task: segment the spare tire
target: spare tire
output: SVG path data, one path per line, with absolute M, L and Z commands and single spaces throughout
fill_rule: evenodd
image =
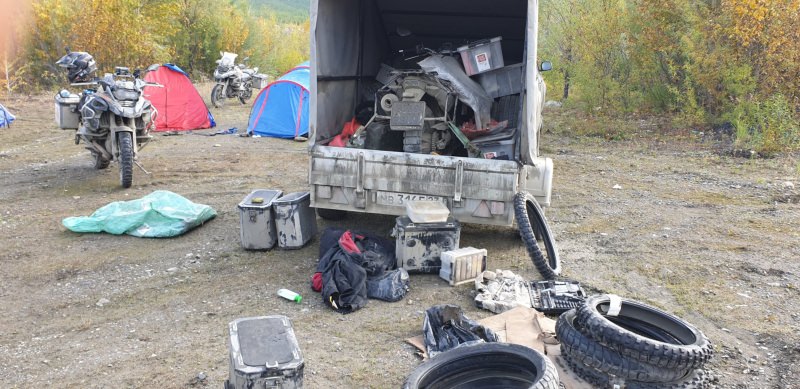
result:
M 578 308 L 576 320 L 592 338 L 608 346 L 616 349 L 624 355 L 639 361 L 664 368 L 679 369 L 700 368 L 713 356 L 712 345 L 702 332 L 684 320 L 662 310 L 634 300 L 621 298 L 621 309 L 613 320 L 605 316 L 609 310 L 611 298 L 607 295 L 596 295 L 588 298 L 583 305 Z M 636 326 L 625 324 L 636 322 Z
M 687 374 L 687 369 L 666 369 L 640 362 L 623 356 L 616 350 L 602 345 L 581 332 L 575 325 L 576 313 L 574 309 L 562 314 L 558 319 L 556 325 L 556 334 L 561 345 L 562 355 L 568 355 L 570 359 L 574 361 L 608 374 L 627 380 L 633 380 L 647 382 L 669 382 L 679 380 Z
M 482 388 L 490 389 L 494 388 L 559 389 L 559 381 L 555 366 L 549 359 L 539 352 L 521 345 L 500 343 L 481 343 L 477 344 L 461 346 L 441 354 L 425 362 L 416 368 L 407 379 L 403 387 L 407 389 Z
M 570 369 L 587 382 L 597 388 L 610 388 L 618 385 L 627 389 L 704 389 L 709 387 L 712 377 L 707 371 L 702 369 L 690 370 L 682 377 L 674 381 L 661 383 L 653 383 L 630 380 L 625 380 L 600 371 L 574 360 L 569 355 L 562 355 Z
M 561 273 L 561 264 L 554 238 L 545 218 L 542 210 L 533 196 L 525 192 L 520 192 L 515 196 L 514 201 L 515 216 L 522 239 L 526 246 L 527 251 L 534 265 L 539 273 L 547 280 L 554 279 Z M 542 237 L 547 256 L 545 256 L 539 247 L 536 235 L 537 230 Z

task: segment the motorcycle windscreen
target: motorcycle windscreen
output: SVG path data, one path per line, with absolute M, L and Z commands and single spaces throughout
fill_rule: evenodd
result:
M 260 92 L 254 103 L 249 120 L 247 133 L 254 135 L 291 139 L 300 136 L 308 135 L 309 107 L 309 98 L 308 89 L 296 82 L 287 80 L 279 80 L 269 85 Z
M 180 131 L 210 128 L 214 126 L 213 119 L 202 98 L 189 79 L 184 73 L 166 66 L 160 66 L 155 70 L 147 72 L 144 77 L 146 81 L 160 84 L 164 87 L 144 87 L 144 97 L 151 101 L 158 112 L 155 124 L 157 131 Z

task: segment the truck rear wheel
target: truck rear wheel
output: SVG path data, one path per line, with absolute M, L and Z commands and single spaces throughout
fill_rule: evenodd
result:
M 534 265 L 541 275 L 546 279 L 555 279 L 561 272 L 561 264 L 554 238 L 545 218 L 542 210 L 533 196 L 525 192 L 519 192 L 514 199 L 515 216 L 521 237 L 526 246 L 527 251 Z M 545 254 L 540 248 L 536 236 L 536 230 L 542 235 L 542 242 L 545 248 Z
M 327 220 L 335 221 L 342 220 L 348 215 L 346 211 L 331 209 L 317 208 L 316 211 L 317 213 L 322 219 Z

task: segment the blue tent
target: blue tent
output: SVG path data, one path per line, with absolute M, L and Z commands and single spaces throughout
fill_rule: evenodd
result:
M 294 138 L 307 135 L 309 131 L 309 89 L 310 71 L 309 62 L 305 61 L 291 70 L 261 90 L 255 100 L 250 116 L 247 130 L 248 134 L 281 138 Z
M 10 124 L 15 120 L 15 116 L 10 113 L 1 103 L 0 106 L 0 128 L 5 127 L 10 127 Z M 306 113 L 306 118 L 307 116 L 307 111 Z

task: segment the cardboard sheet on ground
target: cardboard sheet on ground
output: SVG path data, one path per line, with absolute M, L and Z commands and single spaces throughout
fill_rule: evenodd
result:
M 215 210 L 208 205 L 196 204 L 177 194 L 167 191 L 156 191 L 146 196 L 135 200 L 114 202 L 98 209 L 90 216 L 74 217 L 65 218 L 62 223 L 65 227 L 74 232 L 84 233 L 89 232 L 105 232 L 117 235 L 126 234 L 141 237 L 172 237 L 180 235 L 200 225 L 216 216 Z
M 571 371 L 564 360 L 560 356 L 560 349 L 555 338 L 555 321 L 534 309 L 525 307 L 518 307 L 508 311 L 477 321 L 481 324 L 495 331 L 499 337 L 501 342 L 523 345 L 546 354 L 557 367 L 559 378 L 565 389 L 593 389 L 591 385 L 581 379 Z M 406 342 L 417 348 L 424 359 L 427 359 L 423 336 L 419 335 L 406 340 Z

